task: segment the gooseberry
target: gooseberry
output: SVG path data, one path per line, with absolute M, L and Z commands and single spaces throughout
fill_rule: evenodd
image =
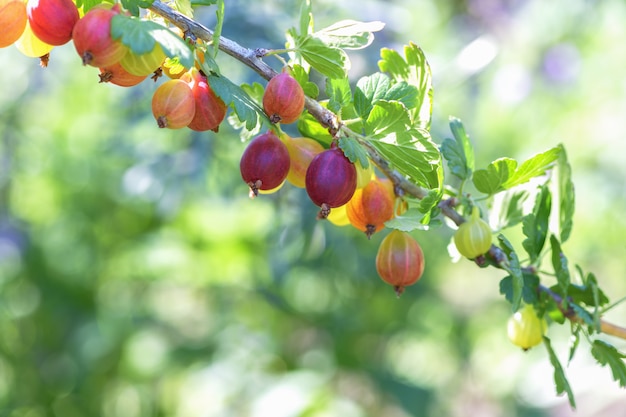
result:
M 510 341 L 517 346 L 522 348 L 523 350 L 527 350 L 541 343 L 543 338 L 547 331 L 547 320 L 543 317 L 539 318 L 532 304 L 524 304 L 521 308 L 510 317 L 507 323 L 507 335 Z
M 28 0 L 27 9 L 28 19 L 33 32 L 39 39 L 48 44 L 56 46 L 62 45 L 68 42 L 72 39 L 72 32 L 75 25 L 79 18 L 79 13 L 75 4 L 70 0 Z
M 298 119 L 304 108 L 305 99 L 304 92 L 297 80 L 291 76 L 288 72 L 284 71 L 271 79 L 268 83 L 263 96 L 263 107 L 271 122 L 276 123 L 280 122 L 286 124 L 293 123 Z
M 324 151 L 315 156 L 309 165 L 305 178 L 305 186 L 307 193 L 314 204 L 321 208 L 317 218 L 326 218 L 330 212 L 331 208 L 338 207 L 347 203 L 354 194 L 356 187 L 356 170 L 354 165 L 344 154 L 340 148 L 333 144 L 330 149 Z
M 375 174 L 373 164 L 369 163 L 367 168 L 364 168 L 360 160 L 355 161 L 355 166 L 357 174 L 357 189 L 365 187 L 372 179 Z
M 55 47 L 42 41 L 33 33 L 29 23 L 27 22 L 24 30 L 21 36 L 15 43 L 16 48 L 22 53 L 27 56 L 41 59 L 41 65 L 45 67 L 48 61 L 48 54 Z
M 177 129 L 187 126 L 193 118 L 195 113 L 195 102 L 192 91 L 188 83 L 181 78 L 168 80 L 159 86 L 154 92 L 152 100 L 152 111 L 159 127 L 164 128 Z
M 250 188 L 250 197 L 258 195 L 259 190 L 270 190 L 275 188 L 284 182 L 288 172 L 290 163 L 288 150 L 281 140 L 273 133 L 273 132 L 269 131 L 254 138 L 247 146 L 240 160 L 240 170 L 241 176 L 244 181 Z
M 286 180 L 296 187 L 303 188 L 305 187 L 305 182 L 306 172 L 313 158 L 318 154 L 324 151 L 324 147 L 317 141 L 311 138 L 301 137 L 292 138 L 287 135 L 283 135 L 282 138 L 288 150 L 290 158 L 290 167 Z
M 17 41 L 23 33 L 26 26 L 27 20 L 26 4 L 21 0 L 0 0 L 0 27 L 2 27 L 2 31 L 0 31 L 0 48 L 6 47 Z
M 203 75 L 196 68 L 192 68 L 189 72 L 191 75 L 191 80 L 190 85 L 195 102 L 195 112 L 193 118 L 187 127 L 196 131 L 205 131 L 210 130 L 217 132 L 221 123 L 225 119 L 227 108 L 225 104 L 214 92 L 208 83 L 207 78 Z
M 120 63 L 125 70 L 131 74 L 140 76 L 143 75 L 147 76 L 151 74 L 160 67 L 166 57 L 159 43 L 155 43 L 154 48 L 149 52 L 142 54 L 137 54 L 130 50 L 121 58 Z
M 118 3 L 112 7 L 102 6 L 97 6 L 91 9 L 81 18 L 75 23 L 72 35 L 73 41 L 75 48 L 82 60 L 83 65 L 89 65 L 100 68 L 110 66 L 121 60 L 127 52 L 128 48 L 119 41 L 112 39 L 111 34 L 111 19 L 121 12 Z
M 148 77 L 147 75 L 139 76 L 131 74 L 123 68 L 119 62 L 105 68 L 100 68 L 100 73 L 99 75 L 100 79 L 99 83 L 111 83 L 120 86 L 124 87 L 128 87 L 133 86 L 138 84 Z
M 492 240 L 492 231 L 488 224 L 480 218 L 480 212 L 477 206 L 473 206 L 470 219 L 460 225 L 454 236 L 454 242 L 460 254 L 465 257 L 472 259 L 487 252 L 491 246 Z
M 423 252 L 417 241 L 406 232 L 394 229 L 383 239 L 379 247 L 376 259 L 376 268 L 379 275 L 383 281 L 393 286 L 397 296 L 400 296 L 404 291 L 405 287 L 416 283 L 421 277 L 423 273 L 425 265 Z
M 384 227 L 384 223 L 393 218 L 394 214 L 395 196 L 392 182 L 387 178 L 375 178 L 368 183 L 364 188 L 357 188 L 353 196 L 347 204 L 346 212 L 351 224 L 356 228 L 364 232 L 369 240 L 370 236 Z

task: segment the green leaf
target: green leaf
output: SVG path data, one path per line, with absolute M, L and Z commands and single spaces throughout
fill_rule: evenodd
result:
M 139 55 L 151 52 L 154 48 L 156 43 L 159 43 L 165 54 L 171 58 L 178 57 L 181 64 L 189 69 L 194 63 L 193 53 L 187 44 L 177 35 L 167 28 L 153 21 L 139 19 L 134 17 L 118 14 L 112 18 L 111 27 L 111 35 L 113 39 L 118 39 L 132 50 L 132 52 Z
M 515 172 L 518 163 L 513 159 L 509 158 L 499 158 L 488 165 L 487 169 L 480 169 L 475 171 L 473 175 L 473 182 L 477 190 L 485 194 L 491 195 L 496 193 L 505 189 L 503 186 Z
M 551 345 L 550 339 L 544 336 L 543 340 L 547 350 L 549 354 L 550 361 L 554 369 L 554 379 L 557 395 L 561 395 L 566 393 L 570 404 L 572 408 L 576 407 L 574 396 L 568 381 L 566 377 L 562 366 Z
M 368 117 L 365 121 L 365 131 L 367 135 L 376 138 L 382 138 L 393 133 L 406 133 L 411 122 L 410 117 L 405 106 L 401 103 L 396 101 L 391 101 L 379 100 L 373 107 Z
M 239 135 L 243 141 L 247 141 L 258 135 L 263 127 L 263 123 L 258 123 L 250 130 L 246 128 L 248 121 L 241 121 L 238 116 L 238 115 L 233 112 L 227 118 L 228 122 L 234 129 L 239 130 Z M 249 96 L 251 100 L 257 103 L 261 102 L 264 92 L 264 88 L 259 82 L 255 82 L 252 84 L 242 84 L 241 89 Z
M 342 20 L 316 32 L 313 35 L 321 40 L 328 45 L 338 48 L 353 49 L 361 49 L 367 47 L 373 42 L 374 38 L 373 32 L 377 32 L 383 29 L 385 24 L 379 21 L 365 22 L 360 22 L 352 20 Z
M 127 10 L 134 16 L 139 16 L 140 8 L 149 8 L 152 4 L 154 0 L 122 0 L 121 2 L 123 7 Z M 95 4 L 90 4 L 93 2 L 90 1 L 85 4 L 91 6 L 83 10 L 86 12 L 91 8 L 97 4 L 103 3 L 99 1 Z
M 570 338 L 570 347 L 568 359 L 568 365 L 573 359 L 576 351 L 579 345 L 580 339 L 580 326 L 575 326 L 573 330 L 572 331 L 572 335 Z
M 551 290 L 562 297 L 568 296 L 574 303 L 583 304 L 592 307 L 600 307 L 606 305 L 609 301 L 608 297 L 605 294 L 597 285 L 596 281 L 591 281 L 584 285 L 570 284 L 567 288 L 567 294 L 565 294 L 562 288 L 558 283 L 550 288 Z
M 515 191 L 511 190 L 503 194 L 499 204 L 492 209 L 497 211 L 498 217 L 497 223 L 494 229 L 499 230 L 514 226 L 522 221 L 524 217 L 524 203 L 530 194 L 525 190 L 519 190 Z
M 193 18 L 193 9 L 191 0 L 175 0 L 171 6 L 173 10 L 175 10 L 181 13 L 190 18 Z
M 214 59 L 217 56 L 219 49 L 220 38 L 222 31 L 224 19 L 225 7 L 224 0 L 217 0 L 216 19 L 216 23 L 214 28 L 214 32 L 212 38 L 212 55 Z
M 431 69 L 422 50 L 414 43 L 404 46 L 404 53 L 406 60 L 396 51 L 386 48 L 381 48 L 381 59 L 378 64 L 381 71 L 387 73 L 397 82 L 404 81 L 410 85 L 415 87 L 418 93 L 416 104 L 414 107 L 410 107 L 410 111 L 414 126 L 422 128 L 429 129 L 432 115 L 432 105 L 433 93 Z
M 559 145 L 560 153 L 557 163 L 559 214 L 559 228 L 560 240 L 564 243 L 569 238 L 573 224 L 573 218 L 575 207 L 575 194 L 574 185 L 571 179 L 571 168 L 568 162 L 566 152 L 563 145 Z
M 245 128 L 252 131 L 261 121 L 270 126 L 271 123 L 260 106 L 240 87 L 225 77 L 209 74 L 207 77 L 209 84 L 215 93 L 228 105 L 232 106 L 240 121 L 245 122 Z
M 503 185 L 505 189 L 524 183 L 533 178 L 544 174 L 546 170 L 552 167 L 559 157 L 561 153 L 561 146 L 556 147 L 536 155 L 527 160 L 518 167 L 514 174 Z
M 345 52 L 341 49 L 329 46 L 325 44 L 320 39 L 309 36 L 296 38 L 296 49 L 307 63 L 322 74 L 330 78 L 345 78 L 350 67 L 350 62 Z
M 216 4 L 216 2 L 219 0 L 191 0 L 191 2 L 192 6 L 196 7 L 197 6 L 210 6 Z
M 344 153 L 344 154 L 352 163 L 356 163 L 357 160 L 360 161 L 362 166 L 366 167 L 369 165 L 368 156 L 366 152 L 363 148 L 355 139 L 351 137 L 346 137 L 344 136 L 339 139 L 338 144 Z
M 422 211 L 416 208 L 411 208 L 405 212 L 401 215 L 397 216 L 390 220 L 385 223 L 385 226 L 391 228 L 406 232 L 410 232 L 414 230 L 422 230 L 426 229 L 422 221 L 424 214 Z
M 77 0 L 75 5 L 79 8 L 83 7 L 82 8 L 83 12 L 85 13 L 95 6 L 102 3 L 102 1 L 100 0 Z M 136 8 L 136 12 L 135 16 L 139 14 L 139 5 L 135 3 L 132 7 Z M 150 6 L 152 2 L 148 1 L 144 2 L 142 0 L 141 4 L 146 4 L 146 8 Z
M 300 10 L 300 34 L 304 36 L 309 34 L 313 32 L 313 20 L 312 9 L 310 0 L 302 0 L 302 4 Z
M 527 304 L 534 304 L 538 301 L 537 290 L 540 283 L 538 275 L 522 273 L 522 300 Z M 512 275 L 508 275 L 501 280 L 499 286 L 500 294 L 504 295 L 506 300 L 513 304 L 514 300 L 517 295 L 515 292 L 518 291 L 514 288 L 515 280 Z
M 319 121 L 312 116 L 308 111 L 305 111 L 300 117 L 297 122 L 297 128 L 302 136 L 312 138 L 327 146 L 329 146 L 333 139 L 327 128 L 321 125 Z
M 516 160 L 509 158 L 501 158 L 494 161 L 485 169 L 481 169 L 474 172 L 473 179 L 474 185 L 480 192 L 491 195 L 524 183 L 533 178 L 544 174 L 546 170 L 552 167 L 559 156 L 561 151 L 559 147 L 555 147 L 545 152 L 536 155 L 525 161 L 519 167 Z
M 402 136 L 400 144 L 396 135 L 390 135 L 381 140 L 371 140 L 370 142 L 398 171 L 407 176 L 419 185 L 429 189 L 438 189 L 442 186 L 441 158 L 438 150 L 427 131 L 411 130 L 403 133 L 411 139 L 407 140 Z
M 363 77 L 357 81 L 357 82 L 354 94 L 354 105 L 358 115 L 364 119 L 367 119 L 375 103 L 379 100 L 384 98 L 391 86 L 391 79 L 386 75 L 378 72 L 370 76 Z
M 551 210 L 551 194 L 548 186 L 542 186 L 539 194 L 536 200 L 533 212 L 524 217 L 523 224 L 523 234 L 527 237 L 522 243 L 523 247 L 529 255 L 531 264 L 535 263 L 539 258 L 549 232 L 549 218 Z
M 594 340 L 591 352 L 594 358 L 603 366 L 609 365 L 612 373 L 613 379 L 619 383 L 620 387 L 626 388 L 626 365 L 624 362 L 626 355 L 620 352 L 613 346 L 601 340 Z
M 559 287 L 560 287 L 562 296 L 565 298 L 567 297 L 571 282 L 567 259 L 561 250 L 561 246 L 556 236 L 552 235 L 551 234 L 550 239 L 552 255 L 552 263 Z
M 510 301 L 512 305 L 512 311 L 518 311 L 523 296 L 524 280 L 519 260 L 511 244 L 503 234 L 498 235 L 498 239 L 500 246 L 507 258 L 507 264 L 503 267 L 511 275 L 511 282 Z
M 296 64 L 291 67 L 291 75 L 296 79 L 303 89 L 306 96 L 316 99 L 319 94 L 319 89 L 315 83 L 309 81 L 309 75 L 306 71 L 301 65 Z
M 349 82 L 347 78 L 336 79 L 326 78 L 326 87 L 325 91 L 329 98 L 328 109 L 338 114 L 342 108 L 350 105 L 352 101 L 352 94 Z
M 599 332 L 600 328 L 600 323 L 596 321 L 592 314 L 582 307 L 574 303 L 570 303 L 568 304 L 579 318 L 588 326 L 593 329 Z
M 451 116 L 449 123 L 454 139 L 445 139 L 442 144 L 441 149 L 443 157 L 447 160 L 449 169 L 451 173 L 463 180 L 471 178 L 474 167 L 474 150 L 467 134 L 460 120 Z
M 443 188 L 439 188 L 441 189 L 430 190 L 426 196 L 422 199 L 420 203 L 419 210 L 423 213 L 428 214 L 432 212 L 437 206 L 441 200 L 443 196 Z

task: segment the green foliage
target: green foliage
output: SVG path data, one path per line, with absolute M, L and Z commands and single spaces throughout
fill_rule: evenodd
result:
M 538 304 L 538 298 L 540 279 L 536 274 L 522 273 L 521 296 L 521 300 L 527 304 Z M 506 300 L 513 304 L 519 292 L 519 278 L 516 278 L 512 275 L 508 275 L 500 281 L 499 287 L 501 295 L 504 295 Z
M 326 81 L 326 86 L 325 91 L 329 98 L 327 108 L 333 112 L 341 115 L 342 108 L 349 106 L 352 101 L 352 96 L 349 82 L 347 78 L 339 78 L 335 79 L 329 78 Z
M 216 3 L 217 7 L 216 12 L 216 22 L 213 33 L 212 46 L 212 53 L 213 57 L 217 56 L 219 49 L 220 38 L 222 31 L 224 19 L 225 7 L 224 0 L 218 0 Z
M 326 45 L 321 39 L 308 35 L 303 37 L 299 36 L 295 37 L 295 48 L 306 62 L 322 74 L 330 78 L 345 78 L 350 67 L 349 60 L 346 54 L 342 49 Z
M 526 282 L 524 278 L 519 260 L 511 243 L 501 234 L 498 237 L 498 241 L 503 253 L 506 257 L 506 261 L 503 265 L 503 269 L 509 273 L 510 281 L 510 285 L 504 284 L 504 292 L 511 303 L 513 313 L 519 309 L 522 299 Z M 531 285 L 533 280 L 528 280 Z M 501 283 L 501 293 L 503 288 Z
M 457 118 L 451 117 L 449 123 L 454 139 L 447 138 L 442 142 L 441 149 L 442 156 L 446 159 L 451 173 L 462 180 L 467 180 L 471 178 L 474 168 L 474 151 L 472 145 L 461 121 Z
M 305 95 L 314 99 L 318 97 L 319 93 L 319 89 L 317 85 L 309 80 L 309 76 L 306 70 L 300 65 L 294 64 L 291 68 L 291 75 L 296 79 L 303 89 Z
M 85 13 L 95 6 L 103 2 L 100 0 L 77 0 L 75 5 L 79 8 L 82 7 Z M 151 1 L 140 1 L 135 3 L 136 6 L 141 7 L 148 7 L 151 3 Z M 128 4 L 132 6 L 133 3 L 128 0 Z M 138 12 L 138 7 L 137 10 Z
M 529 193 L 527 190 L 511 190 L 501 194 L 502 198 L 498 212 L 498 220 L 495 229 L 499 230 L 511 227 L 516 225 L 523 221 L 524 217 L 524 202 L 528 199 Z
M 385 24 L 379 21 L 367 22 L 360 22 L 352 20 L 342 20 L 316 32 L 312 35 L 319 39 L 327 45 L 338 48 L 347 49 L 361 49 L 370 45 L 374 39 L 374 32 L 380 31 L 384 28 Z
M 591 352 L 594 357 L 600 364 L 604 366 L 608 365 L 610 367 L 614 380 L 619 382 L 620 387 L 626 387 L 626 365 L 623 360 L 626 359 L 626 355 L 620 352 L 613 346 L 601 340 L 594 340 Z
M 404 47 L 404 52 L 405 58 L 402 58 L 397 51 L 386 48 L 381 49 L 380 55 L 381 59 L 378 64 L 381 71 L 387 73 L 397 82 L 405 82 L 409 85 L 414 86 L 418 92 L 417 103 L 411 110 L 411 115 L 415 126 L 426 129 L 430 128 L 432 113 L 433 98 L 432 77 L 430 67 L 421 48 L 413 43 L 410 43 Z
M 441 166 L 441 158 L 437 148 L 427 132 L 419 130 L 410 130 L 386 137 L 384 140 L 373 140 L 369 143 L 376 148 L 385 158 L 389 160 L 398 171 L 407 176 L 413 181 L 418 184 L 429 189 L 439 189 L 442 185 L 439 173 Z
M 557 163 L 557 178 L 559 202 L 559 218 L 560 240 L 563 244 L 568 240 L 573 226 L 573 218 L 575 206 L 575 196 L 574 185 L 571 178 L 571 168 L 567 160 L 567 155 L 563 145 L 559 145 L 560 149 L 560 154 Z
M 533 212 L 524 217 L 522 230 L 526 238 L 522 243 L 524 248 L 529 255 L 531 264 L 536 263 L 539 259 L 549 231 L 549 221 L 551 209 L 551 194 L 547 186 L 542 186 L 536 200 Z
M 535 155 L 518 166 L 517 161 L 511 158 L 499 158 L 488 165 L 486 169 L 481 169 L 474 171 L 473 180 L 475 186 L 480 192 L 491 195 L 524 183 L 535 177 L 542 175 L 558 160 L 561 151 L 561 147 L 555 147 L 545 152 Z
M 134 17 L 119 14 L 113 17 L 111 24 L 111 35 L 113 39 L 118 39 L 132 50 L 136 54 L 145 54 L 151 52 L 157 43 L 160 45 L 166 55 L 171 58 L 177 57 L 182 65 L 189 69 L 194 64 L 194 58 L 190 48 L 183 40 L 167 28 L 155 22 Z
M 357 141 L 357 140 L 351 137 L 341 137 L 338 142 L 339 146 L 350 161 L 354 163 L 360 161 L 361 165 L 366 169 L 369 165 L 368 156 L 363 148 Z
M 123 7 L 127 10 L 134 16 L 139 16 L 140 9 L 150 7 L 155 0 L 122 0 L 121 3 Z M 98 1 L 92 4 L 90 0 L 91 6 L 86 9 L 85 12 L 92 7 L 97 4 L 103 3 L 102 1 Z
M 550 239 L 552 258 L 551 256 L 552 263 L 558 284 L 562 292 L 563 296 L 567 297 L 571 281 L 568 265 L 568 261 L 561 249 L 561 245 L 555 235 L 551 235 Z
M 262 108 L 248 94 L 243 88 L 235 84 L 225 77 L 212 74 L 208 74 L 207 78 L 208 82 L 213 90 L 227 105 L 232 106 L 237 116 L 241 122 L 245 122 L 245 128 L 250 131 L 258 127 L 259 123 L 271 124 Z
M 558 395 L 566 394 L 568 398 L 570 404 L 574 409 L 576 406 L 576 404 L 573 392 L 567 379 L 565 373 L 561 364 L 556 354 L 553 349 L 549 338 L 544 337 L 544 344 L 548 352 L 550 361 L 554 369 L 554 380 L 556 388 L 556 391 Z

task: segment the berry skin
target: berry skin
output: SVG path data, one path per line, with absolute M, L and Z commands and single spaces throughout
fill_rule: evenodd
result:
M 79 18 L 79 13 L 75 4 L 70 0 L 28 0 L 27 9 L 28 19 L 33 32 L 39 39 L 48 44 L 56 46 L 62 45 L 68 42 L 72 39 L 72 32 L 75 25 Z
M 27 22 L 27 17 L 26 6 L 24 2 L 20 0 L 0 0 L 0 27 L 2 27 L 2 31 L 0 33 L 0 48 L 4 48 L 16 42 L 24 32 Z
M 286 72 L 282 72 L 274 77 L 269 81 L 263 96 L 263 106 L 266 113 L 273 123 L 279 123 L 287 124 L 295 122 L 298 119 L 304 108 L 305 98 L 303 89 L 297 81 L 291 75 Z
M 339 207 L 347 203 L 353 195 L 356 189 L 356 170 L 354 164 L 350 162 L 341 149 L 333 145 L 330 149 L 324 151 L 314 157 L 307 170 L 305 180 L 305 187 L 308 194 L 313 203 L 321 207 L 318 217 L 325 219 L 330 212 L 331 208 Z
M 128 73 L 121 65 L 119 62 L 109 67 L 105 68 L 100 68 L 100 73 L 99 75 L 100 79 L 99 83 L 109 83 L 124 87 L 128 87 L 136 85 L 143 81 L 148 76 L 139 76 Z
M 191 80 L 190 85 L 195 102 L 195 111 L 194 116 L 188 127 L 193 130 L 198 131 L 206 131 L 210 130 L 217 132 L 221 123 L 226 116 L 227 108 L 224 102 L 212 90 L 205 76 L 200 73 L 195 67 L 190 70 Z
M 290 164 L 288 150 L 281 140 L 273 133 L 273 132 L 269 131 L 254 138 L 247 146 L 240 160 L 240 172 L 243 180 L 250 188 L 250 197 L 258 196 L 259 190 L 272 190 L 279 186 L 284 182 L 288 172 Z
M 153 114 L 160 128 L 178 129 L 187 126 L 193 118 L 195 113 L 195 103 L 192 91 L 188 83 L 182 79 L 173 79 L 167 81 L 158 87 L 153 94 L 152 105 Z
M 356 228 L 362 231 L 367 235 L 368 239 L 376 232 L 384 228 L 384 223 L 390 220 L 394 217 L 394 210 L 395 196 L 392 182 L 387 178 L 375 178 L 368 183 L 364 188 L 357 188 L 353 196 L 347 204 L 346 212 L 351 224 Z
M 166 57 L 166 56 L 161 47 L 157 42 L 151 51 L 144 54 L 136 54 L 129 49 L 120 61 L 120 63 L 128 73 L 139 76 L 146 76 L 151 74 L 160 67 Z
M 300 188 L 305 188 L 305 182 L 306 172 L 313 158 L 324 150 L 323 146 L 315 140 L 310 138 L 300 137 L 292 138 L 284 134 L 282 138 L 288 150 L 290 158 L 290 168 L 286 179 L 293 185 Z
M 525 351 L 541 343 L 547 331 L 547 321 L 542 317 L 538 317 L 533 306 L 529 304 L 524 304 L 514 315 L 510 317 L 507 323 L 507 336 L 511 342 Z
M 100 68 L 108 67 L 120 61 L 128 51 L 127 47 L 120 42 L 112 39 L 111 34 L 111 21 L 114 16 L 121 12 L 117 4 L 112 7 L 102 6 L 97 6 L 89 10 L 74 26 L 72 34 L 73 42 L 77 52 L 81 58 L 83 65 L 88 65 Z
M 16 48 L 22 53 L 27 56 L 41 59 L 42 66 L 47 66 L 47 56 L 54 47 L 38 39 L 32 31 L 29 23 L 27 22 L 24 30 L 21 36 L 15 43 Z
M 376 268 L 379 275 L 383 281 L 393 286 L 398 298 L 403 292 L 405 287 L 416 283 L 421 277 L 423 273 L 425 265 L 423 252 L 418 242 L 407 233 L 394 229 L 381 242 L 376 258 Z
M 480 210 L 474 205 L 470 218 L 465 222 L 460 225 L 454 236 L 454 241 L 458 251 L 463 256 L 472 259 L 487 252 L 491 246 L 492 242 L 492 232 L 488 224 L 480 218 Z

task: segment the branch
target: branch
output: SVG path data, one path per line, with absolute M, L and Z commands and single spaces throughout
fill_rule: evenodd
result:
M 305 107 L 309 113 L 325 127 L 334 136 L 341 130 L 344 134 L 356 138 L 366 150 L 370 158 L 380 169 L 384 174 L 392 180 L 396 189 L 419 199 L 425 198 L 427 191 L 419 187 L 408 180 L 399 172 L 393 169 L 382 155 L 366 141 L 342 123 L 340 121 L 337 115 L 325 108 L 317 101 L 309 97 L 305 97 Z M 246 48 L 227 38 L 220 36 L 219 41 L 219 49 L 228 55 L 236 59 L 252 69 L 267 80 L 278 74 L 260 58 L 261 54 L 255 49 Z M 153 12 L 165 18 L 181 29 L 185 34 L 190 34 L 207 42 L 212 42 L 214 32 L 157 0 L 149 7 Z M 457 213 L 457 220 L 462 221 Z
M 369 157 L 379 168 L 383 173 L 393 181 L 395 189 L 420 199 L 427 195 L 427 191 L 409 181 L 399 172 L 393 169 L 385 158 L 366 140 L 343 124 L 339 119 L 337 115 L 325 108 L 317 101 L 309 97 L 305 97 L 305 107 L 310 114 L 324 126 L 335 136 L 340 132 L 356 139 L 367 152 Z M 260 51 L 246 48 L 227 38 L 220 36 L 218 49 L 246 65 L 266 80 L 269 80 L 278 73 L 261 59 L 263 55 Z M 148 8 L 155 13 L 165 18 L 179 28 L 186 34 L 203 40 L 208 43 L 213 40 L 213 32 L 201 24 L 174 10 L 157 0 Z M 499 247 L 492 245 L 488 253 L 476 259 L 476 263 L 482 267 L 489 265 L 502 269 L 506 256 Z M 439 205 L 443 215 L 449 218 L 458 226 L 466 221 L 454 208 L 458 203 L 457 199 L 451 198 L 442 201 Z M 626 340 L 626 329 L 600 319 L 600 332 Z M 572 322 L 581 323 L 582 319 L 573 312 L 568 310 L 564 315 Z M 539 290 L 548 293 L 560 306 L 560 296 L 551 291 L 546 287 L 540 286 Z

